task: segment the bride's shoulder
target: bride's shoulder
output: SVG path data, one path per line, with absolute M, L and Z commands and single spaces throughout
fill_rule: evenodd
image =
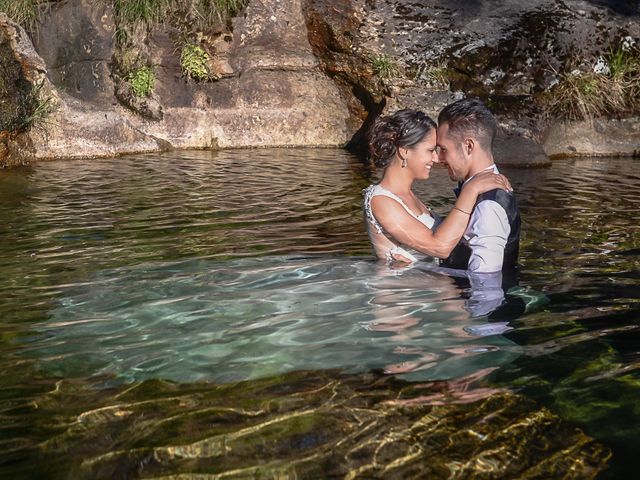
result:
M 371 184 L 363 190 L 363 194 L 366 196 L 370 197 L 378 195 L 388 195 L 390 192 L 383 187 L 379 184 Z

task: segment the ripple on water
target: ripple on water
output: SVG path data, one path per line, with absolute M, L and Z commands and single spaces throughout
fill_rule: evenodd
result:
M 464 333 L 462 326 L 484 324 L 486 319 L 471 319 L 467 306 L 452 278 L 420 271 L 396 272 L 371 261 L 344 257 L 263 257 L 226 261 L 201 260 L 142 265 L 97 273 L 91 282 L 61 288 L 63 295 L 47 321 L 34 325 L 41 338 L 22 347 L 23 354 L 40 358 L 44 369 L 65 375 L 114 374 L 128 381 L 155 378 L 183 381 L 208 380 L 222 382 L 257 378 L 289 371 L 336 368 L 351 372 L 380 369 L 418 379 L 459 377 L 515 358 L 519 348 L 502 336 L 477 337 Z

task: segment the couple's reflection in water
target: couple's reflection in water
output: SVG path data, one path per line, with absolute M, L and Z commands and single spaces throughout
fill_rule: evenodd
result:
M 474 402 L 500 391 L 485 384 L 487 376 L 502 365 L 506 365 L 519 356 L 519 346 L 508 338 L 508 332 L 513 329 L 512 321 L 528 310 L 526 298 L 518 284 L 517 272 L 476 273 L 440 267 L 435 263 L 421 262 L 408 266 L 400 264 L 391 265 L 378 262 L 375 278 L 369 285 L 377 291 L 372 298 L 374 319 L 364 326 L 369 330 L 388 333 L 394 343 L 393 354 L 409 358 L 383 367 L 383 373 L 419 382 L 417 387 L 425 392 L 401 403 L 423 402 L 433 404 Z M 418 306 L 407 297 L 413 289 L 431 290 L 436 300 L 432 305 Z

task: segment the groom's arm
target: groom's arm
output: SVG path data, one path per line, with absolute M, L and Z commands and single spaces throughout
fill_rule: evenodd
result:
M 510 227 L 507 215 L 503 207 L 493 200 L 484 200 L 477 204 L 472 214 L 466 236 L 468 244 L 472 251 L 468 265 L 468 270 L 472 272 L 485 273 L 496 272 L 502 270 L 505 246 L 510 233 Z

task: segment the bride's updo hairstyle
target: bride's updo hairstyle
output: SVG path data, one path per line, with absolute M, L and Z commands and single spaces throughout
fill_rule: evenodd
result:
M 377 168 L 386 168 L 392 161 L 397 152 L 399 147 L 409 148 L 423 140 L 428 133 L 437 128 L 435 122 L 422 111 L 410 109 L 402 109 L 389 116 L 381 116 L 377 118 L 369 132 L 368 142 L 370 159 Z

